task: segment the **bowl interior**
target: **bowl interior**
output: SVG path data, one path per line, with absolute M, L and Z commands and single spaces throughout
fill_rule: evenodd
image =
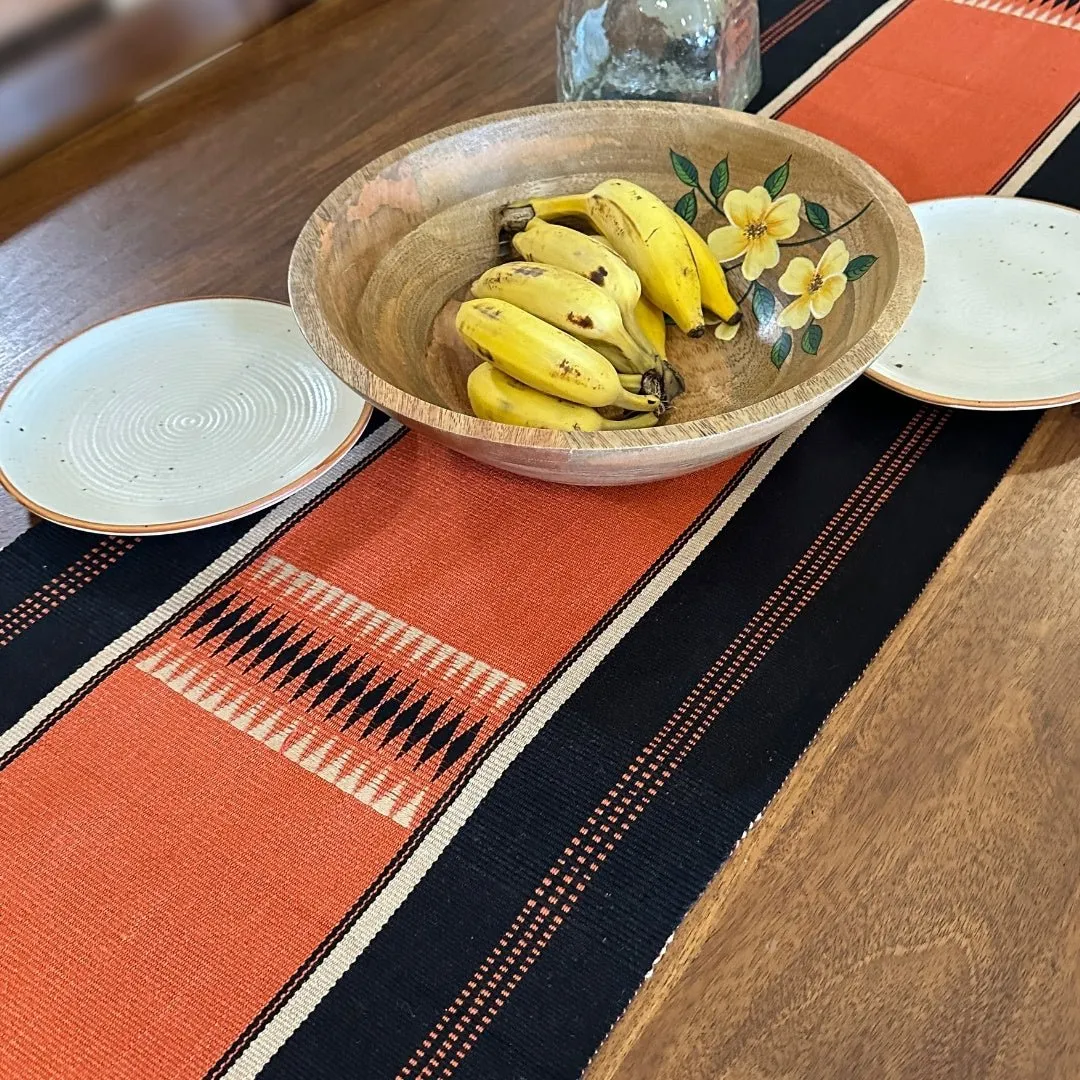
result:
M 902 277 L 921 276 L 921 261 L 903 253 L 919 236 L 904 201 L 875 171 L 833 144 L 783 124 L 717 109 L 647 102 L 620 102 L 541 107 L 438 133 L 370 165 L 334 191 L 307 225 L 295 253 L 289 281 L 297 316 L 319 354 L 347 382 L 393 414 L 443 427 L 442 410 L 468 415 L 465 379 L 477 360 L 457 341 L 452 319 L 472 280 L 507 254 L 498 242 L 497 215 L 507 203 L 536 195 L 585 191 L 606 177 L 621 176 L 643 185 L 672 205 L 692 189 L 673 169 L 672 149 L 694 164 L 703 191 L 713 192 L 713 167 L 726 159 L 729 189 L 749 190 L 771 178 L 774 191 L 787 170 L 782 192 L 798 194 L 803 202 L 801 229 L 781 251 L 780 263 L 751 285 L 735 265 L 728 279 L 736 298 L 749 288 L 743 325 L 732 343 L 719 343 L 711 333 L 694 342 L 673 329 L 669 334 L 669 357 L 685 378 L 687 390 L 663 422 L 680 425 L 754 406 L 809 383 L 825 389 L 833 371 L 837 386 L 871 361 L 909 310 L 917 285 L 906 280 L 907 306 L 893 324 L 873 332 Z M 852 280 L 816 332 L 782 329 L 776 317 L 790 298 L 779 287 L 777 279 L 794 256 L 817 260 L 835 238 L 843 239 L 852 257 L 873 256 L 869 270 Z M 699 189 L 695 226 L 704 236 L 726 222 Z M 822 234 L 864 211 L 835 235 Z

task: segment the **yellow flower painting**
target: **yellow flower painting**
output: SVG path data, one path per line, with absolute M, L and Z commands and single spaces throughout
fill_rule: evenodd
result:
M 879 258 L 871 253 L 850 255 L 847 244 L 835 234 L 848 229 L 875 205 L 872 200 L 835 225 L 827 206 L 785 191 L 795 166 L 791 157 L 775 167 L 760 184 L 747 190 L 730 186 L 733 168 L 727 155 L 706 173 L 684 154 L 669 150 L 673 172 L 687 189 L 673 205 L 674 212 L 692 227 L 698 216 L 701 201 L 725 221 L 707 235 L 709 248 L 736 295 L 735 305 L 753 318 L 750 327 L 776 369 L 781 370 L 798 342 L 803 354 L 817 355 L 825 337 L 821 321 L 827 317 L 848 287 L 869 272 Z M 762 276 L 780 266 L 782 247 L 802 248 L 833 237 L 818 261 L 804 256 L 793 257 L 774 284 Z M 714 335 L 723 344 L 734 340 L 744 322 L 718 324 Z M 738 287 L 730 278 L 739 270 L 747 287 Z M 780 293 L 792 298 L 782 309 L 778 301 Z M 810 233 L 800 233 L 805 223 Z
M 810 259 L 800 256 L 793 258 L 778 281 L 779 288 L 788 295 L 796 298 L 783 309 L 777 321 L 780 326 L 799 330 L 813 318 L 820 320 L 828 316 L 836 302 L 846 289 L 848 282 L 845 273 L 851 258 L 843 240 L 833 240 L 815 265 Z
M 742 257 L 742 275 L 748 281 L 755 281 L 766 269 L 771 269 L 779 263 L 780 253 L 777 241 L 789 239 L 799 230 L 801 201 L 798 195 L 789 193 L 774 200 L 764 186 L 757 186 L 748 191 L 732 189 L 725 195 L 722 211 L 730 224 L 716 230 L 707 238 L 710 248 L 721 263 Z

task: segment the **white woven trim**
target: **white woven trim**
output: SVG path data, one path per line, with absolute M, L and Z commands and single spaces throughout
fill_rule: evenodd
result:
M 761 116 L 774 117 L 794 98 L 823 73 L 835 65 L 849 53 L 853 51 L 869 34 L 909 0 L 891 0 L 876 10 L 802 75 L 758 112 Z
M 201 593 L 233 570 L 245 557 L 278 528 L 297 515 L 364 457 L 381 447 L 401 429 L 398 423 L 390 421 L 363 439 L 332 468 L 309 486 L 286 500 L 267 514 L 246 534 L 154 611 L 84 664 L 35 705 L 14 725 L 0 736 L 0 756 L 4 755 L 28 736 L 58 708 L 110 664 L 143 641 Z
M 730 494 L 698 528 L 678 553 L 661 569 L 531 707 L 485 761 L 365 911 L 320 962 L 223 1075 L 223 1080 L 252 1080 L 366 948 L 460 830 L 503 773 L 575 691 L 714 539 L 821 410 L 780 435 Z

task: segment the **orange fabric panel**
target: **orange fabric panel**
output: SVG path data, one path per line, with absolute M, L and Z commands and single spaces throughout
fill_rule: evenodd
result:
M 310 568 L 366 600 L 528 682 L 538 680 L 650 566 L 723 487 L 746 457 L 740 457 L 705 471 L 648 487 L 582 488 L 546 484 L 506 474 L 461 457 L 427 439 L 410 434 L 369 468 L 369 480 L 351 484 L 274 545 L 273 553 L 303 568 Z
M 0 881 L 4 957 L 0 987 L 0 1076 L 9 1077 L 146 1078 L 200 1076 L 342 916 L 402 843 L 408 833 L 127 665 L 106 680 L 30 750 L 10 764 L 0 785 L 0 828 L 5 840 L 4 874 Z
M 860 155 L 894 182 L 910 201 L 988 191 L 1080 90 L 1080 35 L 1076 31 L 943 0 L 915 0 L 781 114 L 784 121 L 824 135 Z
M 0 787 L 0 827 L 8 847 L 0 898 L 7 939 L 0 1009 L 0 1076 L 127 1077 L 200 1077 L 393 859 L 413 830 L 375 811 L 286 755 L 306 733 L 360 747 L 388 777 L 381 786 L 426 784 L 425 813 L 456 773 L 432 779 L 433 762 L 415 769 L 392 752 L 338 730 L 344 714 L 329 723 L 275 683 L 218 658 L 214 687 L 229 679 L 230 695 L 267 696 L 284 712 L 277 729 L 297 726 L 274 750 L 198 704 L 193 679 L 185 692 L 150 676 L 148 658 L 166 647 L 209 672 L 213 642 L 200 649 L 200 634 L 182 635 L 188 619 L 111 675 L 7 769 Z M 288 560 L 534 684 L 602 617 L 724 487 L 745 457 L 666 485 L 604 491 L 543 485 L 485 469 L 410 434 L 276 542 L 267 554 Z M 202 605 L 237 590 L 314 627 L 306 606 L 248 568 Z M 496 709 L 480 738 L 489 739 L 501 715 Z

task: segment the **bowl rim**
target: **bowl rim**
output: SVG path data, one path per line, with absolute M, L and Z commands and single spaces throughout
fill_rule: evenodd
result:
M 336 186 L 309 216 L 294 244 L 288 270 L 288 296 L 299 327 L 314 351 L 330 369 L 372 404 L 409 424 L 437 430 L 451 436 L 530 449 L 583 453 L 677 445 L 723 435 L 805 410 L 810 403 L 826 401 L 866 370 L 907 320 L 921 287 L 924 273 L 924 246 L 919 226 L 905 198 L 878 170 L 837 143 L 806 130 L 760 115 L 676 102 L 621 100 L 549 103 L 489 114 L 436 130 L 401 145 L 361 167 Z M 785 390 L 745 406 L 714 415 L 651 428 L 593 432 L 568 432 L 503 424 L 456 411 L 414 396 L 377 375 L 339 338 L 321 311 L 315 287 L 318 252 L 328 240 L 336 207 L 397 162 L 432 144 L 478 128 L 512 123 L 535 116 L 557 115 L 585 110 L 619 112 L 637 110 L 675 114 L 706 111 L 737 127 L 758 128 L 764 125 L 791 129 L 793 142 L 815 149 L 844 167 L 880 205 L 896 236 L 899 258 L 896 280 L 887 301 L 867 331 L 823 370 Z M 341 374 L 350 368 L 358 375 L 355 381 Z

